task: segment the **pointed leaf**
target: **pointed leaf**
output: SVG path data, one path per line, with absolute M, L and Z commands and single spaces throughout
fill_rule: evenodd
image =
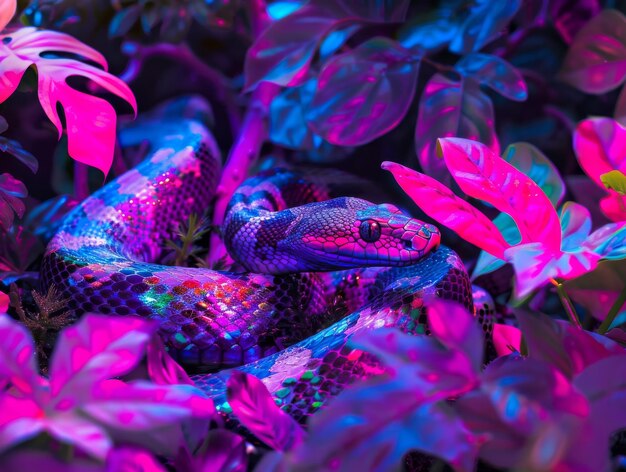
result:
M 402 380 L 388 381 L 373 380 L 347 389 L 334 399 L 326 408 L 311 418 L 309 435 L 302 446 L 294 452 L 294 461 L 307 470 L 331 470 L 343 471 L 362 470 L 381 471 L 402 470 L 402 457 L 411 450 L 418 450 L 447 460 L 457 471 L 469 471 L 473 469 L 476 452 L 476 441 L 445 403 L 424 403 L 414 397 L 414 393 Z
M 81 418 L 77 415 L 69 414 L 61 414 L 53 417 L 45 421 L 45 428 L 53 437 L 62 442 L 68 444 L 73 445 L 78 449 L 100 460 L 104 460 L 112 447 L 112 441 L 103 428 L 86 419 Z
M 561 222 L 562 238 L 561 247 L 563 251 L 574 251 L 578 250 L 589 236 L 592 226 L 591 216 L 587 208 L 574 202 L 567 202 L 561 207 L 559 217 Z
M 308 4 L 280 20 L 273 23 L 261 34 L 247 52 L 245 63 L 245 89 L 250 90 L 254 88 L 262 81 L 268 81 L 284 86 L 297 86 L 306 80 L 311 61 L 323 39 L 334 28 L 339 25 L 339 19 L 322 6 Z
M 39 378 L 35 360 L 35 347 L 29 331 L 21 324 L 15 321 L 8 316 L 2 315 L 0 318 L 0 390 L 4 389 L 8 385 L 12 385 L 25 395 L 32 395 L 36 387 L 39 383 Z
M 398 183 L 407 194 L 427 215 L 456 232 L 465 240 L 498 257 L 504 258 L 504 252 L 509 246 L 505 241 L 495 225 L 482 213 L 466 201 L 459 198 L 448 188 L 432 178 L 396 163 L 385 161 L 380 167 L 391 172 Z
M 181 384 L 194 385 L 194 383 L 190 378 L 182 367 L 171 357 L 165 349 L 162 339 L 158 336 L 153 336 L 147 346 L 147 351 L 146 360 L 148 375 L 151 380 L 158 385 L 164 385 Z
M 306 115 L 308 123 L 315 132 L 333 144 L 352 146 L 364 144 L 386 133 L 393 128 L 403 119 L 411 104 L 417 82 L 419 66 L 419 58 L 390 39 L 380 37 L 369 40 L 350 51 L 334 57 L 325 64 L 319 76 L 317 89 Z
M 227 384 L 228 401 L 239 421 L 258 438 L 274 449 L 280 451 L 288 451 L 298 446 L 305 437 L 305 432 L 295 420 L 277 407 L 272 397 L 263 383 L 254 376 L 235 370 L 231 374 Z
M 140 362 L 146 351 L 147 345 L 156 328 L 156 324 L 137 317 L 114 317 L 91 314 L 87 314 L 82 317 L 78 323 L 63 330 L 59 336 L 50 365 L 50 380 L 51 394 L 56 398 L 57 406 L 65 409 L 76 404 L 83 395 L 88 397 L 95 393 L 93 386 L 104 380 L 119 376 L 127 373 Z
M 445 184 L 450 182 L 449 174 L 445 168 L 444 163 L 437 155 L 436 148 L 436 139 L 443 137 L 456 136 L 468 138 L 483 142 L 492 149 L 494 153 L 499 153 L 500 149 L 494 126 L 494 114 L 491 99 L 480 90 L 479 83 L 469 78 L 459 81 L 449 79 L 441 74 L 435 74 L 428 82 L 420 99 L 417 123 L 415 131 L 415 147 L 419 162 L 424 172 Z
M 457 33 L 458 29 L 458 24 L 454 19 L 446 18 L 442 18 L 435 14 L 432 17 L 425 20 L 418 17 L 416 21 L 411 21 L 399 31 L 399 41 L 406 49 L 421 50 L 427 52 L 436 52 L 450 43 Z
M 561 79 L 587 93 L 601 94 L 611 90 L 623 83 L 626 78 L 626 19 L 623 14 L 616 10 L 606 9 L 590 20 L 576 35 L 565 57 L 560 74 Z
M 622 195 L 626 195 L 626 176 L 620 170 L 614 170 L 607 173 L 600 175 L 600 179 L 604 186 L 609 190 L 613 190 L 617 192 Z
M 626 221 L 618 223 L 611 223 L 603 226 L 594 231 L 583 243 L 584 247 L 597 253 L 604 259 L 609 259 L 614 260 L 626 258 Z
M 465 193 L 475 198 L 483 200 L 493 205 L 499 210 L 508 214 L 514 219 L 520 231 L 522 243 L 535 242 L 542 242 L 549 250 L 560 251 L 560 225 L 558 216 L 550 201 L 535 182 L 495 154 L 486 145 L 470 140 L 458 138 L 443 138 L 438 141 L 442 155 L 453 177 Z
M 481 0 L 475 3 L 468 16 L 461 25 L 460 31 L 453 40 L 450 46 L 450 51 L 459 54 L 465 54 L 473 51 L 477 51 L 497 37 L 508 24 L 519 8 L 522 2 L 520 0 L 516 0 L 501 2 L 493 2 L 486 0 Z
M 19 142 L 2 137 L 0 137 L 0 151 L 6 152 L 10 154 L 24 164 L 33 172 L 37 172 L 38 166 L 38 161 L 32 154 L 25 150 Z
M 505 150 L 502 156 L 503 159 L 508 162 L 524 174 L 531 178 L 542 190 L 547 195 L 554 207 L 557 207 L 565 193 L 565 185 L 555 165 L 537 148 L 531 144 L 522 142 L 509 145 Z
M 461 75 L 475 79 L 478 82 L 489 87 L 498 93 L 512 100 L 519 101 L 527 100 L 527 88 L 523 77 L 519 71 L 512 65 L 503 59 L 493 55 L 478 53 L 472 53 L 462 57 L 454 67 Z
M 2 31 L 7 25 L 15 14 L 16 6 L 16 0 L 0 0 L 0 31 Z
M 484 335 L 482 329 L 475 318 L 460 304 L 436 299 L 429 302 L 427 310 L 428 324 L 433 335 L 441 342 L 450 349 L 462 352 L 470 359 L 475 372 L 479 373 L 482 366 Z
M 519 352 L 521 344 L 521 332 L 517 327 L 506 325 L 499 323 L 494 323 L 493 335 L 492 340 L 498 356 L 505 356 L 515 352 Z
M 626 170 L 626 129 L 613 119 L 609 118 L 592 118 L 578 122 L 573 139 L 573 145 L 578 161 L 585 173 L 601 187 L 605 188 L 600 176 L 615 170 Z

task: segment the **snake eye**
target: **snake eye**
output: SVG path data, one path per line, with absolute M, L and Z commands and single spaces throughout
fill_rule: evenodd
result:
M 381 229 L 379 223 L 375 221 L 371 220 L 366 220 L 360 223 L 359 232 L 360 236 L 364 241 L 369 242 L 377 242 L 381 235 Z

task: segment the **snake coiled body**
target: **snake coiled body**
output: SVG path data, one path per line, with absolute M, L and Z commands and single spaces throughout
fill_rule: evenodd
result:
M 152 143 L 151 157 L 99 190 L 71 212 L 47 248 L 42 269 L 43 285 L 55 284 L 77 314 L 88 312 L 142 316 L 159 321 L 162 339 L 179 361 L 212 371 L 236 367 L 260 377 L 278 401 L 298 419 L 309 414 L 354 379 L 378 372 L 377 362 L 346 345 L 353 332 L 380 326 L 398 326 L 409 332 L 423 332 L 425 324 L 424 301 L 429 295 L 452 299 L 472 308 L 471 288 L 461 260 L 449 248 L 439 247 L 439 232 L 433 227 L 404 215 L 393 205 L 376 205 L 357 198 L 336 197 L 343 174 L 323 172 L 302 176 L 289 170 L 275 169 L 245 182 L 236 193 L 229 206 L 223 231 L 229 252 L 245 270 L 239 273 L 154 264 L 162 252 L 163 242 L 190 213 L 203 213 L 214 197 L 220 171 L 219 152 L 209 132 L 198 121 L 163 121 L 128 131 L 121 137 L 131 144 L 146 138 Z M 194 380 L 225 410 L 225 382 L 229 371 L 194 376 Z

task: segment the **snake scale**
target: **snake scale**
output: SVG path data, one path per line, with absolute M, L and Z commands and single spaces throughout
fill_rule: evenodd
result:
M 183 364 L 203 367 L 207 373 L 193 376 L 195 383 L 212 397 L 221 411 L 228 413 L 224 387 L 231 367 L 259 376 L 282 408 L 301 421 L 353 380 L 381 371 L 374 359 L 346 345 L 352 333 L 381 326 L 397 326 L 412 334 L 425 331 L 424 299 L 433 295 L 457 301 L 472 309 L 471 287 L 463 264 L 454 252 L 439 244 L 439 230 L 405 215 L 392 205 L 375 205 L 359 198 L 337 197 L 343 175 L 320 172 L 302 176 L 285 169 L 274 169 L 247 180 L 236 192 L 228 208 L 223 234 L 230 254 L 246 269 L 241 273 L 155 264 L 163 250 L 163 240 L 192 213 L 203 213 L 214 197 L 221 167 L 219 152 L 210 132 L 197 121 L 182 118 L 154 120 L 121 133 L 122 144 L 134 144 L 146 138 L 152 143 L 149 158 L 94 193 L 71 212 L 49 244 L 42 264 L 43 285 L 55 284 L 77 314 L 88 312 L 141 316 L 160 321 L 160 333 L 172 354 Z

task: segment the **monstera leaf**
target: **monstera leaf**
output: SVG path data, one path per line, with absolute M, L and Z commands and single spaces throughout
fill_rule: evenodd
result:
M 444 183 L 450 183 L 450 178 L 443 162 L 436 154 L 436 140 L 441 137 L 458 136 L 480 141 L 489 146 L 494 153 L 499 153 L 500 148 L 493 124 L 494 120 L 493 107 L 490 98 L 480 90 L 479 82 L 472 78 L 464 78 L 458 81 L 450 79 L 439 73 L 433 76 L 428 82 L 420 100 L 418 116 L 415 132 L 415 147 L 419 162 L 425 173 Z
M 106 60 L 100 53 L 70 36 L 62 33 L 50 31 L 39 31 L 30 27 L 20 29 L 10 34 L 0 35 L 0 102 L 5 101 L 16 89 L 24 73 L 29 67 L 34 66 L 38 73 L 38 97 L 44 111 L 61 135 L 63 126 L 57 110 L 57 104 L 62 105 L 65 115 L 69 154 L 75 160 L 95 167 L 107 174 L 112 162 L 115 143 L 116 117 L 115 110 L 108 102 L 79 91 L 69 86 L 67 79 L 72 76 L 82 76 L 94 82 L 101 87 L 123 98 L 136 110 L 136 101 L 131 91 L 124 82 L 108 73 Z M 65 53 L 74 54 L 99 65 L 102 69 L 74 59 L 44 56 L 51 53 Z M 5 23 L 0 23 L 0 30 L 4 27 Z
M 319 76 L 317 89 L 307 112 L 307 119 L 310 126 L 314 131 L 333 144 L 352 146 L 364 144 L 384 134 L 397 125 L 404 117 L 412 102 L 417 82 L 420 58 L 390 39 L 384 38 L 374 38 L 362 44 L 352 51 L 336 56 L 326 63 Z
M 577 34 L 564 60 L 560 76 L 562 80 L 587 93 L 600 94 L 612 90 L 622 84 L 626 78 L 626 19 L 623 14 L 616 10 L 607 9 L 601 12 L 587 23 Z

